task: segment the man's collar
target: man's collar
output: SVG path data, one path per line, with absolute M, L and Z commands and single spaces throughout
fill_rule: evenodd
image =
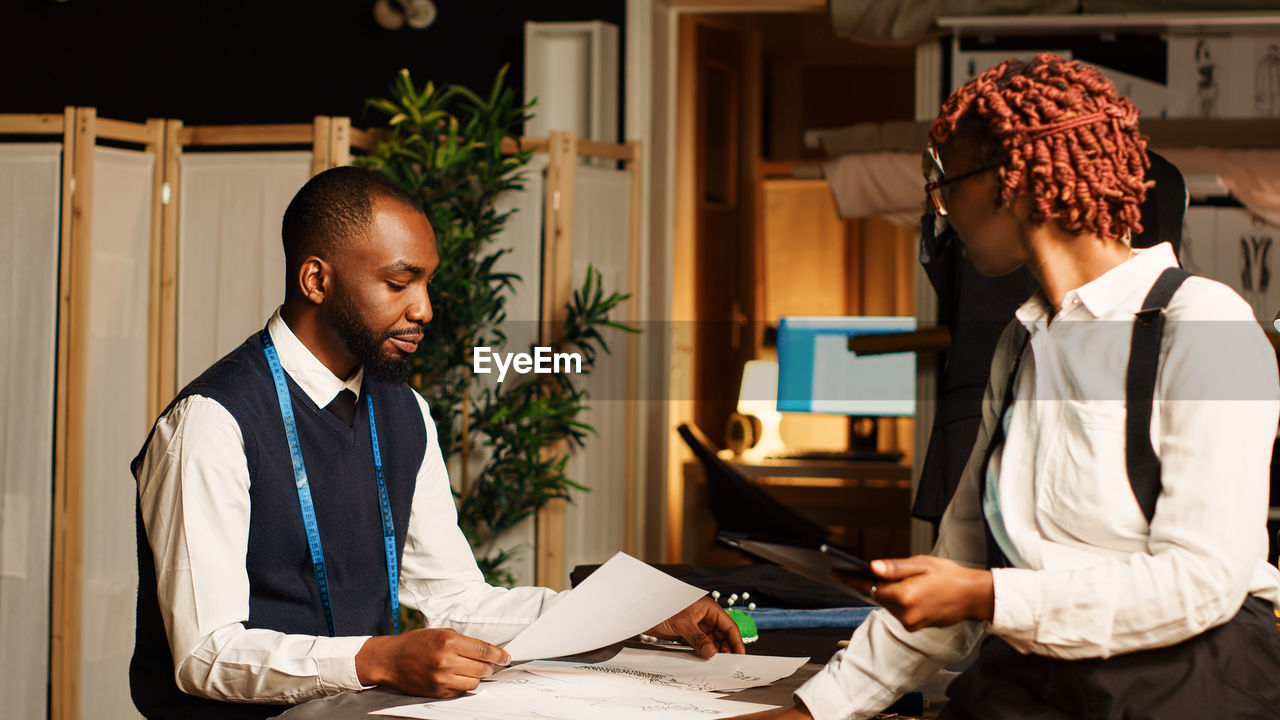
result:
M 301 342 L 284 321 L 278 308 L 268 321 L 267 329 L 276 348 L 283 369 L 318 407 L 325 407 L 342 389 L 349 389 L 359 397 L 363 375 L 363 368 L 359 368 L 346 380 L 337 377 Z

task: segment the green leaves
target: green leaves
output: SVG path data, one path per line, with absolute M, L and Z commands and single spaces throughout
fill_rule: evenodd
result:
M 595 363 L 600 349 L 609 354 L 611 350 L 599 330 L 606 327 L 629 333 L 639 333 L 638 329 L 609 320 L 609 315 L 618 305 L 630 298 L 630 294 L 611 293 L 608 297 L 604 296 L 602 275 L 589 264 L 582 288 L 574 291 L 561 335 L 561 344 L 576 346 L 583 355 L 583 371 L 588 371 Z
M 431 82 L 418 89 L 405 69 L 393 80 L 390 97 L 368 99 L 365 106 L 386 117 L 387 134 L 371 154 L 357 162 L 384 175 L 422 204 L 435 231 L 441 264 L 428 290 L 435 314 L 414 357 L 414 385 L 429 402 L 445 460 L 459 456 L 467 446 L 480 451 L 460 461 L 484 464 L 457 496 L 459 523 L 476 553 L 477 561 L 489 582 L 509 585 L 515 580 L 506 566 L 519 550 L 496 550 L 496 540 L 550 500 L 588 489 L 566 476 L 568 456 L 552 448 L 581 448 L 595 429 L 574 419 L 586 406 L 586 395 L 568 375 L 535 375 L 522 382 L 509 379 L 493 387 L 479 388 L 470 374 L 470 349 L 477 345 L 503 345 L 507 301 L 520 276 L 497 269 L 498 260 L 511 249 L 493 245 L 513 211 L 497 212 L 493 203 L 502 193 L 524 187 L 522 172 L 533 153 L 519 144 L 518 133 L 533 104 L 522 104 L 507 83 L 504 66 L 486 97 L 456 84 L 438 90 Z M 630 296 L 604 292 L 600 273 L 589 267 L 582 288 L 575 292 L 556 349 L 580 351 L 585 374 L 609 348 L 601 331 L 606 328 L 635 333 L 635 329 L 608 320 L 611 312 Z M 508 149 L 503 151 L 504 139 L 517 139 Z M 464 438 L 464 413 L 469 436 Z

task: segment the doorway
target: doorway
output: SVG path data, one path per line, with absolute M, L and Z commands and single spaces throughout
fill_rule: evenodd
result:
M 745 361 L 773 355 L 768 339 L 780 307 L 788 314 L 913 314 L 914 233 L 815 213 L 791 201 L 833 210 L 821 172 L 822 150 L 806 142 L 811 130 L 914 117 L 916 47 L 856 44 L 833 35 L 823 6 L 794 12 L 726 13 L 673 12 L 674 41 L 674 223 L 669 425 L 692 420 L 715 442 L 723 444 L 728 417 L 735 410 Z M 675 561 L 681 541 L 679 518 L 702 508 L 685 508 L 679 492 L 687 454 L 677 438 L 669 446 L 667 558 Z M 847 443 L 849 422 L 843 417 L 814 417 L 791 419 L 799 435 L 821 439 L 816 445 Z M 910 446 L 910 426 L 886 434 Z M 804 258 L 831 258 L 799 269 L 797 263 Z M 887 256 L 897 263 L 891 268 L 874 261 Z M 812 306 L 795 298 L 814 298 Z

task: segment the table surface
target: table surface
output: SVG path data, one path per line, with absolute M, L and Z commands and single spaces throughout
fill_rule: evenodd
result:
M 748 653 L 793 656 L 810 655 L 811 660 L 790 676 L 770 685 L 742 690 L 725 695 L 726 699 L 777 706 L 790 705 L 796 689 L 822 668 L 826 661 L 836 651 L 838 639 L 847 638 L 851 631 L 847 628 L 823 628 L 819 629 L 774 631 L 763 633 L 761 640 L 748 646 Z M 360 692 L 346 692 L 293 707 L 276 716 L 282 720 L 372 720 L 368 715 L 372 711 L 429 701 L 430 699 L 406 695 L 390 689 L 376 688 Z M 623 647 L 652 648 L 646 645 L 629 641 L 612 645 L 593 652 L 572 656 L 573 659 L 589 662 L 599 662 L 611 658 Z M 934 688 L 924 687 L 926 697 L 940 698 L 948 678 L 935 678 L 931 683 L 941 680 L 942 684 Z M 936 703 L 931 703 L 923 717 L 930 718 L 936 715 Z M 903 718 L 907 716 L 884 715 L 883 718 Z
M 876 461 L 766 459 L 755 461 L 748 461 L 730 456 L 723 458 L 748 477 L 764 484 L 785 484 L 776 481 L 790 478 L 825 479 L 855 482 L 838 484 L 859 485 L 868 480 L 888 481 L 896 485 L 910 486 L 911 466 L 900 462 Z
M 370 720 L 368 713 L 377 710 L 430 701 L 429 699 L 406 695 L 390 689 L 376 688 L 360 692 L 345 692 L 337 695 L 308 702 L 289 709 L 277 717 L 281 720 Z M 738 691 L 726 695 L 725 699 L 779 706 L 791 703 L 794 691 L 821 668 L 821 664 L 811 662 L 804 665 L 794 674 L 770 685 Z M 572 656 L 576 659 L 589 662 L 597 662 L 609 659 L 624 646 L 645 648 L 650 646 L 627 642 L 618 644 L 590 653 Z M 764 646 L 750 648 L 756 655 Z

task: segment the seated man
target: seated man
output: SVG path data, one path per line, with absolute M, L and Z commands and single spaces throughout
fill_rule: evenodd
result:
M 158 420 L 132 467 L 138 483 L 139 597 L 136 642 L 130 673 L 133 702 L 147 718 L 266 718 L 314 698 L 381 684 L 418 696 L 449 697 L 466 692 L 508 659 L 503 644 L 556 602 L 559 595 L 545 588 L 496 588 L 485 583 L 456 520 L 455 504 L 426 401 L 406 385 L 411 357 L 432 314 L 427 285 L 439 263 L 432 227 L 410 196 L 373 172 L 343 166 L 310 179 L 291 202 L 282 223 L 287 272 L 284 303 L 265 326 L 181 391 Z M 714 602 L 705 597 L 650 633 L 685 640 L 703 655 L 744 650 L 736 626 Z M 396 634 L 399 601 L 423 614 L 429 628 Z
M 795 706 L 749 716 L 755 720 L 868 718 L 982 642 L 975 662 L 948 688 L 948 720 L 1274 718 L 1280 703 L 1280 639 L 1271 610 L 1280 599 L 1280 572 L 1266 562 L 1269 467 L 1280 411 L 1276 358 L 1249 305 L 1226 285 L 1182 272 L 1168 243 L 1135 252 L 1129 239 L 1142 230 L 1138 207 L 1148 191 L 1146 141 L 1138 131 L 1138 110 L 1095 68 L 1044 53 L 1030 62 L 1005 61 L 954 92 L 931 129 L 927 190 L 933 211 L 948 219 L 978 273 L 999 277 L 1026 266 L 1039 285 L 1000 337 L 983 400 L 981 429 L 956 493 L 944 513 L 933 555 L 872 562 L 878 581 L 858 584 L 883 606 L 855 631 L 849 646 L 797 692 Z

